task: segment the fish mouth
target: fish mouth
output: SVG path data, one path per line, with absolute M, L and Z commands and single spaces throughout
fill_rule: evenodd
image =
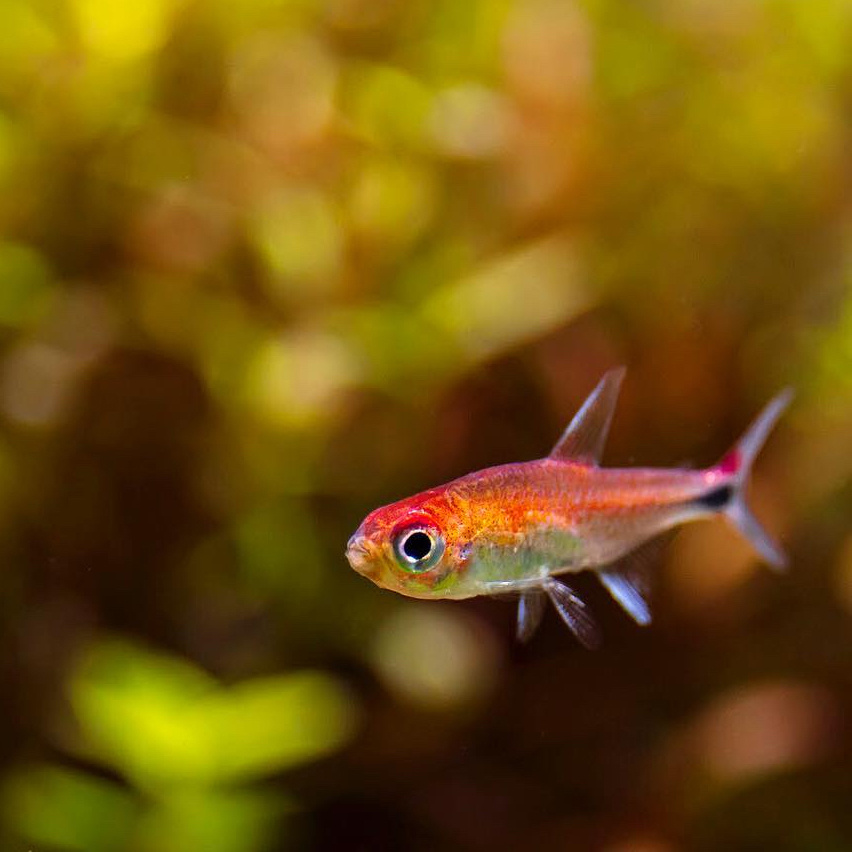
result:
M 372 562 L 370 550 L 364 536 L 359 533 L 355 533 L 349 540 L 347 544 L 346 556 L 352 568 L 362 575 L 369 575 L 372 570 Z

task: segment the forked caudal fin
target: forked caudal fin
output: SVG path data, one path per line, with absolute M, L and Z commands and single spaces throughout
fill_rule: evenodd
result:
M 720 510 L 748 540 L 766 562 L 777 569 L 783 569 L 787 563 L 786 555 L 765 531 L 750 510 L 745 499 L 745 489 L 754 461 L 774 426 L 794 396 L 791 388 L 787 388 L 770 401 L 738 442 L 712 470 L 724 477 L 718 486 L 701 498 L 700 502 L 708 508 Z

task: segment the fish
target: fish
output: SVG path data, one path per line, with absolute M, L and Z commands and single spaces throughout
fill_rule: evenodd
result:
M 782 569 L 788 564 L 785 553 L 763 528 L 746 503 L 745 492 L 754 461 L 794 394 L 788 387 L 769 402 L 734 446 L 716 464 L 704 469 L 672 468 L 606 468 L 600 463 L 625 371 L 623 366 L 607 371 L 577 412 L 547 458 L 489 467 L 371 511 L 348 541 L 346 555 L 352 569 L 385 589 L 418 599 L 463 599 L 484 595 L 518 595 L 516 637 L 528 641 L 540 624 L 548 599 L 580 644 L 593 649 L 601 642 L 600 629 L 587 606 L 565 579 L 581 571 L 593 572 L 611 596 L 639 626 L 650 625 L 648 557 L 667 533 L 687 523 L 722 514 L 751 544 L 758 555 L 773 568 Z

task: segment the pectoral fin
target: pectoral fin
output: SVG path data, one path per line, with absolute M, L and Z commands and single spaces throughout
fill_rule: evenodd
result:
M 588 464 L 597 464 L 601 457 L 613 415 L 619 391 L 625 372 L 621 366 L 606 373 L 578 411 L 552 451 L 549 457 L 581 462 Z
M 567 585 L 553 578 L 549 578 L 543 582 L 542 587 L 554 605 L 561 618 L 582 644 L 589 649 L 597 648 L 600 644 L 601 639 L 599 629 L 596 623 L 588 612 L 585 605 L 571 590 Z
M 517 628 L 516 635 L 519 642 L 526 642 L 531 638 L 540 624 L 544 610 L 544 596 L 542 592 L 537 590 L 523 592 L 519 600 L 517 619 Z

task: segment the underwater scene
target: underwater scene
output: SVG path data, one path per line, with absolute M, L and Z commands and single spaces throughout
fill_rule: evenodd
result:
M 852 847 L 852 5 L 845 0 L 357 0 L 2 0 L 0 21 L 0 849 L 12 852 L 509 852 L 515 850 L 598 852 L 842 852 Z

